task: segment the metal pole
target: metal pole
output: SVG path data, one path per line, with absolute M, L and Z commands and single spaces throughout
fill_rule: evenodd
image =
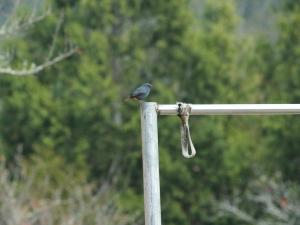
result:
M 144 199 L 145 221 L 145 225 L 161 225 L 161 217 L 160 194 L 159 166 L 158 147 L 158 141 L 157 118 L 157 103 L 153 102 L 146 102 L 141 104 L 141 117 L 142 139 L 143 168 L 144 190 Z
M 300 114 L 300 104 L 202 104 L 189 104 L 191 107 L 191 111 L 190 115 L 261 115 L 296 114 Z M 176 104 L 171 105 L 163 104 L 164 105 L 158 105 L 158 110 L 159 115 L 177 115 L 178 105 Z

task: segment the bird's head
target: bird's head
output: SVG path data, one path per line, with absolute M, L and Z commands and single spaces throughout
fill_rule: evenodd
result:
M 150 88 L 153 86 L 149 83 L 145 83 L 144 85 Z

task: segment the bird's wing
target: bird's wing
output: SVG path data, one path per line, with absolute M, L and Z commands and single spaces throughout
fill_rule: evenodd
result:
M 133 91 L 132 96 L 136 96 L 142 94 L 146 92 L 146 87 L 145 86 L 141 86 L 139 87 Z

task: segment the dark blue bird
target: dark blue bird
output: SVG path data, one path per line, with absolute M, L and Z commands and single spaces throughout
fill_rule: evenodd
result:
M 148 83 L 146 83 L 142 85 L 135 89 L 132 93 L 126 100 L 132 99 L 137 100 L 145 100 L 148 96 L 150 93 L 152 85 Z

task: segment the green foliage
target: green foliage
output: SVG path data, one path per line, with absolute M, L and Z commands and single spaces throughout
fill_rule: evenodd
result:
M 27 166 L 30 171 L 32 163 L 36 165 L 38 181 L 48 174 L 52 175 L 50 190 L 58 188 L 59 183 L 66 192 L 74 183 L 112 179 L 111 173 L 117 161 L 116 173 L 120 174 L 116 189 L 121 194 L 118 205 L 132 215 L 143 208 L 139 109 L 137 102 L 124 102 L 123 100 L 135 86 L 146 81 L 152 83 L 154 88 L 148 100 L 160 103 L 174 103 L 179 100 L 194 103 L 295 103 L 299 101 L 300 68 L 299 58 L 300 54 L 299 7 L 282 7 L 279 15 L 278 36 L 274 44 L 260 36 L 244 36 L 237 33 L 240 20 L 235 1 L 203 1 L 201 8 L 192 8 L 191 1 L 142 1 L 90 0 L 74 1 L 52 0 L 54 13 L 21 37 L 15 37 L 2 43 L 0 48 L 17 52 L 11 62 L 17 67 L 26 59 L 40 63 L 48 56 L 53 37 L 52 33 L 56 30 L 59 19 L 64 18 L 61 27 L 57 32 L 53 54 L 60 53 L 70 42 L 80 46 L 80 53 L 45 70 L 37 77 L 0 77 L 0 152 L 12 161 L 16 152 L 21 150 L 29 160 Z M 299 168 L 298 138 L 299 123 L 295 117 L 272 117 L 268 118 L 248 117 L 194 117 L 190 119 L 192 137 L 198 152 L 195 158 L 186 161 L 180 154 L 179 121 L 178 117 L 159 117 L 159 141 L 163 224 L 241 224 L 232 217 L 217 217 L 215 203 L 225 196 L 230 195 L 237 189 L 243 192 L 260 171 L 282 171 L 284 179 L 297 181 Z M 67 176 L 77 170 L 71 183 Z
M 0 220 L 1 224 L 30 224 L 37 223 L 42 225 L 59 224 L 89 225 L 102 224 L 136 224 L 141 215 L 139 212 L 129 217 L 117 207 L 117 197 L 114 192 L 114 186 L 110 183 L 105 182 L 101 185 L 95 186 L 94 184 L 85 182 L 82 171 L 74 170 L 73 165 L 65 163 L 63 157 L 55 155 L 53 151 L 45 151 L 32 156 L 30 160 L 18 160 L 19 164 L 17 169 L 9 170 L 5 167 L 5 160 L 0 160 Z

